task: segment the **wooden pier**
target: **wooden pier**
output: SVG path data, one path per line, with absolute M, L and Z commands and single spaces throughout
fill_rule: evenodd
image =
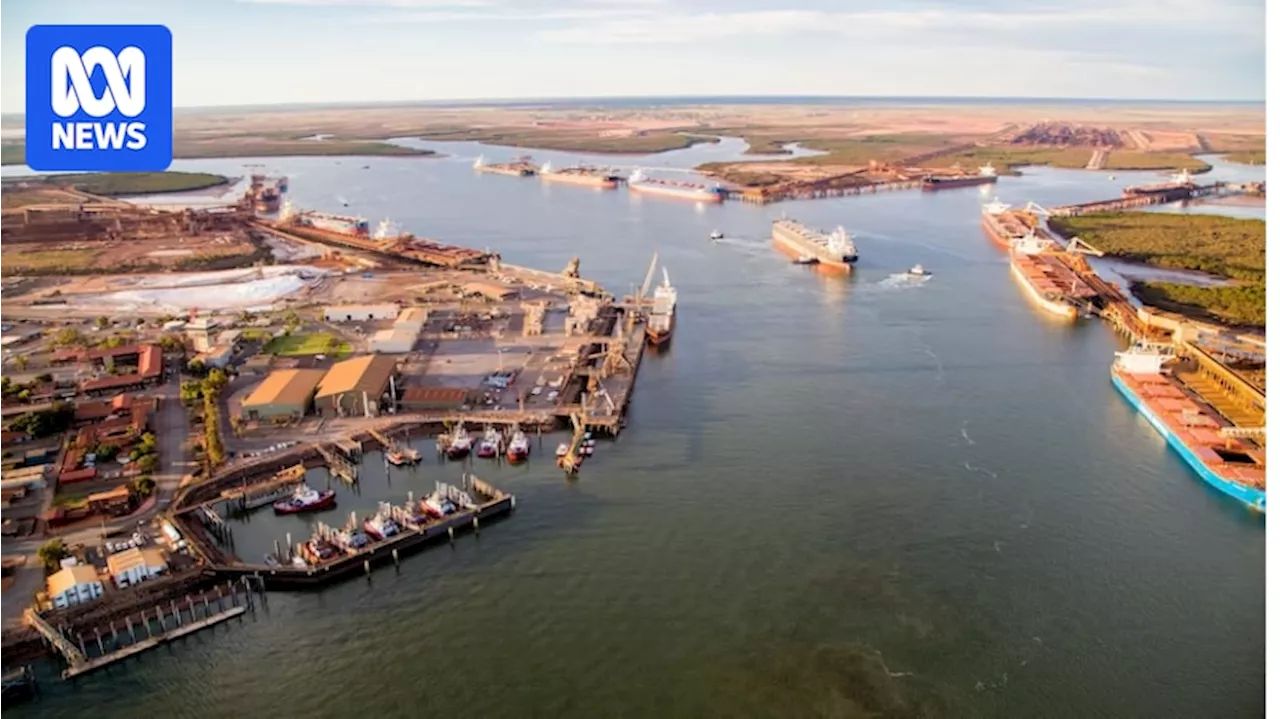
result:
M 332 475 L 352 484 L 358 483 L 358 466 L 353 462 L 324 444 L 317 445 L 317 450 L 324 459 Z M 348 439 L 347 442 L 355 443 Z
M 234 606 L 218 613 L 207 616 L 185 625 L 180 624 L 158 636 L 151 636 L 138 642 L 101 656 L 90 659 L 78 665 L 70 665 L 63 673 L 63 678 L 70 679 L 94 671 L 207 628 L 244 614 L 248 609 L 244 606 Z M 177 621 L 182 622 L 179 613 Z

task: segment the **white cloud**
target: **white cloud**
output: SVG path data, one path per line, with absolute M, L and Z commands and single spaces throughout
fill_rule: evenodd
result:
M 1080 3 L 1069 7 L 1003 12 L 968 12 L 956 9 L 900 10 L 849 12 L 831 12 L 803 9 L 654 14 L 624 22 L 588 23 L 541 33 L 539 37 L 550 42 L 596 44 L 633 43 L 687 43 L 728 37 L 774 35 L 800 32 L 833 33 L 854 37 L 881 37 L 886 33 L 1026 33 L 1060 33 L 1066 28 L 1112 27 L 1127 26 L 1137 33 L 1171 27 L 1232 32 L 1240 35 L 1262 37 L 1262 7 L 1227 3 L 1216 4 L 1189 0 L 1133 0 L 1125 4 Z
M 636 17 L 645 15 L 647 11 L 618 8 L 590 8 L 562 10 L 534 11 L 506 10 L 498 8 L 470 11 L 438 10 L 405 13 L 401 12 L 382 14 L 369 18 L 371 22 L 388 23 L 396 23 L 417 22 L 421 23 L 444 22 L 502 21 L 558 21 L 595 20 L 613 18 Z
M 274 4 L 279 5 L 304 6 L 393 8 L 412 9 L 423 8 L 488 7 L 494 4 L 493 0 L 237 0 L 237 2 L 262 5 Z

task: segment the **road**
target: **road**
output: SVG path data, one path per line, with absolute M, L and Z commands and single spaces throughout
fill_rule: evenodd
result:
M 153 477 L 156 482 L 155 502 L 147 502 L 139 512 L 102 523 L 82 526 L 68 533 L 59 535 L 68 546 L 79 544 L 92 545 L 100 542 L 103 531 L 130 530 L 161 512 L 170 504 L 184 477 L 194 466 L 187 450 L 187 440 L 191 430 L 186 411 L 179 399 L 180 373 L 172 372 L 168 382 L 151 395 L 160 398 L 160 407 L 151 424 L 158 440 L 159 470 Z M 44 575 L 35 551 L 48 539 L 42 535 L 4 543 L 5 557 L 26 556 L 26 563 L 15 571 L 13 584 L 0 597 L 0 615 L 5 629 L 22 624 L 22 614 L 35 593 L 43 589 Z M 46 492 L 45 511 L 52 505 L 52 492 Z

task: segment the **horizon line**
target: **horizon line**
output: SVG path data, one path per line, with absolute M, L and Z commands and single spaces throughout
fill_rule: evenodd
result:
M 655 104 L 695 101 L 699 104 L 762 104 L 787 100 L 798 101 L 917 101 L 1029 102 L 1034 103 L 1060 102 L 1073 103 L 1188 104 L 1247 105 L 1265 105 L 1266 99 L 1184 99 L 1162 98 L 1014 96 L 950 95 L 791 95 L 787 94 L 721 95 L 647 95 L 595 95 L 571 96 L 462 98 L 406 100 L 258 103 L 203 105 L 175 105 L 174 110 L 191 111 L 214 110 L 331 108 L 336 107 L 359 108 L 382 108 L 432 106 L 472 106 L 562 103 L 573 102 L 662 101 Z M 15 113 L 0 113 L 4 117 L 25 117 L 25 111 Z

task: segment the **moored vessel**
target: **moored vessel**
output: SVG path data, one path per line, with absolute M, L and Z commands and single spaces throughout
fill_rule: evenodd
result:
M 646 336 L 650 344 L 659 347 L 669 344 L 674 328 L 676 311 L 677 291 L 670 283 L 667 271 L 664 266 L 663 271 L 663 282 L 654 290 L 653 305 L 648 317 L 646 327 Z
M 1011 270 L 1020 285 L 1039 307 L 1052 314 L 1074 320 L 1079 316 L 1081 308 L 1089 307 L 1096 300 L 1096 292 L 1076 274 L 1064 259 L 1063 253 L 1056 243 L 1031 233 L 1013 242 L 1009 253 Z
M 599 188 L 604 189 L 613 189 L 617 187 L 619 178 L 608 171 L 600 168 L 585 166 L 575 166 L 554 170 L 549 162 L 541 167 L 538 174 L 545 181 Z
M 514 463 L 520 462 L 525 460 L 529 457 L 530 447 L 529 439 L 522 430 L 517 429 L 512 435 L 507 447 L 506 456 L 508 461 Z
M 990 174 L 982 174 L 944 175 L 926 175 L 922 180 L 921 188 L 925 191 L 932 191 L 990 184 L 997 181 L 997 176 L 993 170 Z
M 473 167 L 476 171 L 487 173 L 518 177 L 530 176 L 536 174 L 537 170 L 529 156 L 521 156 L 510 162 L 486 164 L 483 154 L 475 160 Z
M 1187 193 L 1196 186 L 1192 175 L 1188 170 L 1184 169 L 1177 174 L 1170 176 L 1170 180 L 1166 182 L 1147 185 L 1130 186 L 1123 189 L 1123 195 L 1128 196 L 1153 195 L 1162 195 L 1174 193 Z
M 825 233 L 812 229 L 796 221 L 787 218 L 773 221 L 772 230 L 772 239 L 777 246 L 794 259 L 807 261 L 801 264 L 816 264 L 848 271 L 858 259 L 858 249 L 842 226 L 838 226 L 833 232 Z
M 704 202 L 718 203 L 724 201 L 723 188 L 716 184 L 709 186 L 700 184 L 648 178 L 638 168 L 628 179 L 629 190 L 636 193 L 655 195 Z
M 496 429 L 491 426 L 486 428 L 482 437 L 476 447 L 476 456 L 482 458 L 492 458 L 498 455 L 501 442 L 501 436 Z
M 368 220 L 364 218 L 316 211 L 304 211 L 292 216 L 295 222 L 302 226 L 339 234 L 360 237 L 369 237 L 370 227 Z
M 301 513 L 324 510 L 336 506 L 336 492 L 330 488 L 320 491 L 314 489 L 302 482 L 289 498 L 273 503 L 274 512 L 281 515 Z
M 391 506 L 385 502 L 380 504 L 378 511 L 373 515 L 366 519 L 363 526 L 366 533 L 375 541 L 386 539 L 397 534 L 400 529 L 391 517 Z
M 446 457 L 452 460 L 460 460 L 470 455 L 472 447 L 473 440 L 470 434 L 466 431 L 465 426 L 460 423 L 456 427 L 454 431 L 449 438 L 445 451 Z
M 1206 484 L 1260 512 L 1266 511 L 1265 449 L 1248 436 L 1248 429 L 1237 427 L 1203 401 L 1170 367 L 1179 361 L 1175 355 L 1152 348 L 1136 346 L 1124 352 L 1117 352 L 1111 370 L 1113 385 L 1138 411 Z
M 1033 232 L 1038 223 L 1034 215 L 1024 210 L 1016 210 L 1011 206 L 995 198 L 982 206 L 981 224 L 985 233 L 994 243 L 1003 248 L 1008 248 L 1012 241 Z

